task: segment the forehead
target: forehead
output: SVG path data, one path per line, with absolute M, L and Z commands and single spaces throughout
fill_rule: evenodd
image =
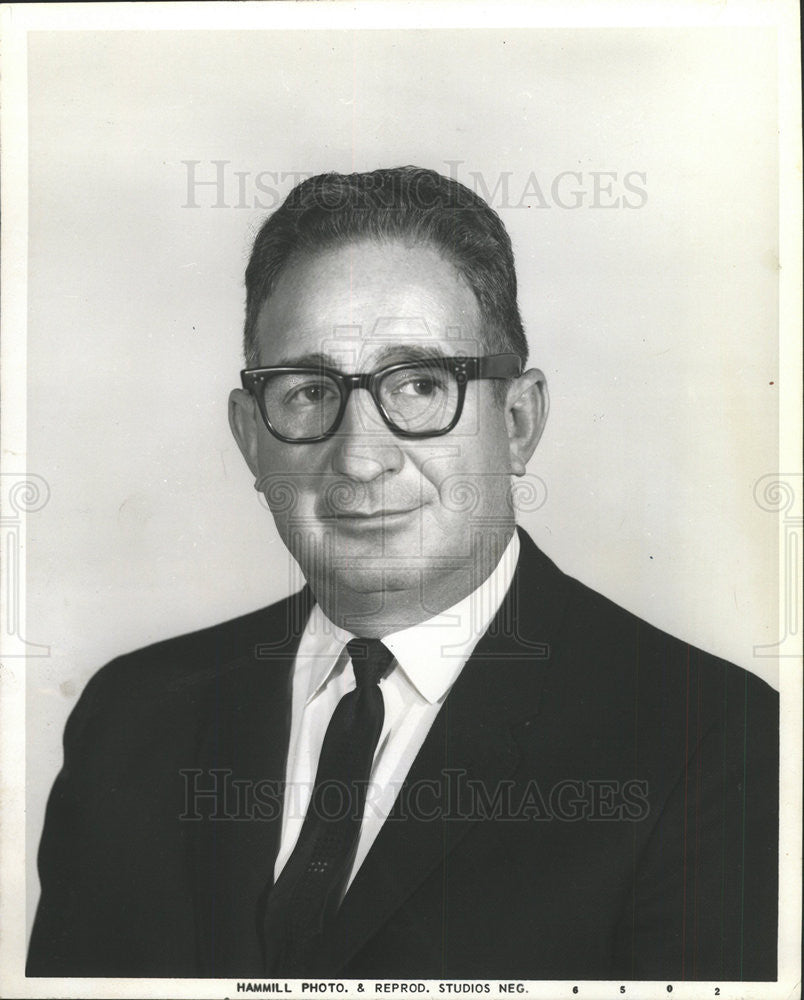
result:
M 387 355 L 390 348 L 427 347 L 448 354 L 480 354 L 480 315 L 476 297 L 456 268 L 429 245 L 408 246 L 397 242 L 361 242 L 307 255 L 288 264 L 258 316 L 257 335 L 262 365 L 289 363 L 310 354 L 323 354 L 347 370 L 371 364 L 372 359 Z

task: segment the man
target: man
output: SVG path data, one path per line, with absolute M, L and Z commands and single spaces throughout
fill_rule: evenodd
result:
M 510 240 L 494 211 L 462 185 L 426 170 L 404 168 L 345 176 L 321 175 L 299 185 L 259 232 L 247 270 L 246 369 L 229 402 L 232 432 L 308 585 L 302 592 L 263 611 L 117 659 L 92 679 L 66 728 L 64 766 L 51 795 L 40 854 L 43 892 L 28 957 L 30 975 L 599 979 L 774 979 L 776 970 L 778 709 L 775 693 L 757 678 L 658 631 L 561 573 L 515 525 L 510 477 L 524 475 L 549 410 L 545 377 L 527 362 Z

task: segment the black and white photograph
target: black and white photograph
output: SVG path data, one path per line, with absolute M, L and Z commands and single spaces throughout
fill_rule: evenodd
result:
M 788 3 L 503 4 L 303 2 L 3 5 L 2 490 L 2 995 L 31 997 L 450 996 L 777 998 L 799 995 L 801 925 L 801 128 L 798 6 Z

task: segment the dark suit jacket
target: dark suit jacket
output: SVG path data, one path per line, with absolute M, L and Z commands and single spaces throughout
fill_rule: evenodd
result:
M 509 595 L 446 700 L 410 772 L 393 817 L 386 822 L 339 910 L 322 964 L 310 974 L 347 977 L 726 980 L 775 978 L 777 922 L 778 698 L 760 679 L 664 634 L 559 571 L 522 532 L 522 555 Z M 291 665 L 312 598 L 305 591 L 271 608 L 116 659 L 91 679 L 66 728 L 64 765 L 51 794 L 39 856 L 42 894 L 29 952 L 28 975 L 78 976 L 263 977 L 254 911 L 272 875 L 281 821 L 276 791 L 285 776 Z M 228 798 L 187 794 L 215 787 Z

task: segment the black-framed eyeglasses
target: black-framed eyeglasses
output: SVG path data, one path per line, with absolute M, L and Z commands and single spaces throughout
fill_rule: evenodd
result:
M 423 438 L 444 435 L 456 426 L 463 411 L 467 381 L 477 379 L 507 379 L 519 377 L 522 369 L 521 358 L 513 353 L 476 357 L 436 357 L 394 364 L 369 373 L 347 374 L 324 366 L 286 366 L 253 368 L 241 371 L 242 386 L 255 398 L 266 427 L 277 439 L 292 443 L 310 443 L 324 441 L 336 432 L 343 418 L 351 391 L 362 388 L 369 392 L 384 422 L 394 434 L 406 438 Z

